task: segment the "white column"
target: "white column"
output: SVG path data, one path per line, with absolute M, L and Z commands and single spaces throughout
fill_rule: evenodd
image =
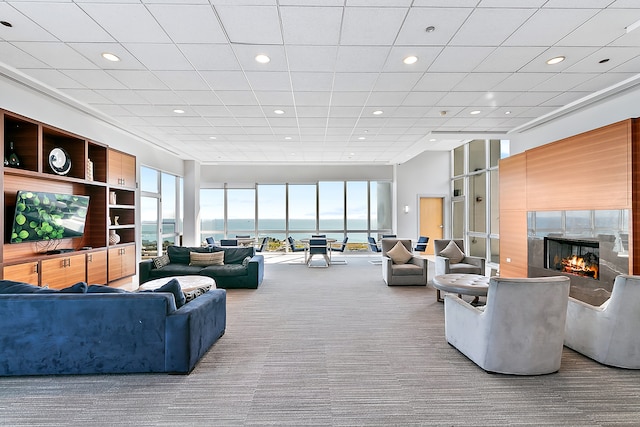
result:
M 184 194 L 183 196 L 184 206 L 183 233 L 182 246 L 199 246 L 201 242 L 199 227 L 200 221 L 200 193 L 201 167 L 200 163 L 192 160 L 184 160 Z

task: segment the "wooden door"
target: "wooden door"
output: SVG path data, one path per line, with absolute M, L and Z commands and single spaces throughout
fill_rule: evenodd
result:
M 26 263 L 18 264 L 6 266 L 3 269 L 3 276 L 4 280 L 10 280 L 32 284 L 37 286 L 39 283 L 38 262 L 30 262 Z
M 433 240 L 443 238 L 444 222 L 444 216 L 443 212 L 444 204 L 444 199 L 441 197 L 420 197 L 419 216 L 419 235 L 429 237 L 426 254 L 429 255 L 434 255 L 433 246 Z

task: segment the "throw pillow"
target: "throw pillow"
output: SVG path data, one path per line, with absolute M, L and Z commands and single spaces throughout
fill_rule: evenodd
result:
M 64 289 L 60 289 L 59 292 L 64 293 L 86 293 L 88 289 L 87 283 L 83 282 L 79 282 L 77 283 Z
M 183 306 L 186 302 L 185 296 L 177 279 L 172 279 L 163 286 L 150 292 L 168 292 L 173 294 L 174 296 L 176 307 L 178 309 Z
M 399 240 L 391 250 L 387 251 L 387 255 L 392 259 L 394 264 L 404 264 L 408 262 L 413 256 Z
M 33 293 L 37 292 L 43 288 L 37 286 L 21 282 L 17 282 L 8 280 L 0 280 L 0 294 L 12 294 L 29 293 Z
M 242 262 L 242 266 L 247 267 L 252 257 L 248 256 L 247 257 L 246 256 Z
M 211 285 L 205 285 L 195 288 L 190 289 L 184 291 L 185 300 L 185 304 L 193 300 L 197 297 L 202 295 L 207 292 L 211 289 Z
M 155 258 L 153 258 L 153 263 L 156 269 L 162 268 L 170 263 L 170 259 L 168 255 L 166 254 Z
M 461 262 L 465 257 L 465 255 L 454 241 L 450 241 L 448 245 L 438 255 L 444 257 L 449 258 L 450 262 L 454 264 Z
M 224 252 L 220 252 L 204 253 L 191 252 L 189 265 L 201 266 L 218 265 L 224 265 Z

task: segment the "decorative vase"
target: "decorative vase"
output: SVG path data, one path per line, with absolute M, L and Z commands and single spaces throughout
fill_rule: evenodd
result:
M 119 221 L 119 216 L 114 216 L 114 225 L 120 225 L 118 221 Z
M 109 203 L 112 205 L 116 205 L 117 203 L 117 196 L 115 191 L 111 191 L 110 193 L 109 191 Z
M 87 161 L 87 180 L 89 181 L 93 181 L 94 177 L 93 176 L 93 170 L 94 166 L 92 161 L 89 158 Z
M 109 235 L 109 243 L 110 245 L 114 245 L 120 242 L 120 237 L 116 232 L 116 230 L 110 230 Z

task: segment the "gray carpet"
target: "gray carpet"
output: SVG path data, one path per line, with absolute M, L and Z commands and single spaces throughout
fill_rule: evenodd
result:
M 337 426 L 360 425 L 437 425 L 442 426 L 537 425 L 640 425 L 640 372 L 605 367 L 565 348 L 560 372 L 538 377 L 517 377 L 487 374 L 446 343 L 443 328 L 443 304 L 435 302 L 435 291 L 430 287 L 386 287 L 381 278 L 381 267 L 368 262 L 370 257 L 348 257 L 348 264 L 325 268 L 310 268 L 284 260 L 266 265 L 265 281 L 258 290 L 228 290 L 228 324 L 226 334 L 215 344 L 189 376 L 158 374 L 0 378 L 0 425 L 85 425 L 102 426 L 133 425 L 200 425 L 209 426 L 246 425 Z

